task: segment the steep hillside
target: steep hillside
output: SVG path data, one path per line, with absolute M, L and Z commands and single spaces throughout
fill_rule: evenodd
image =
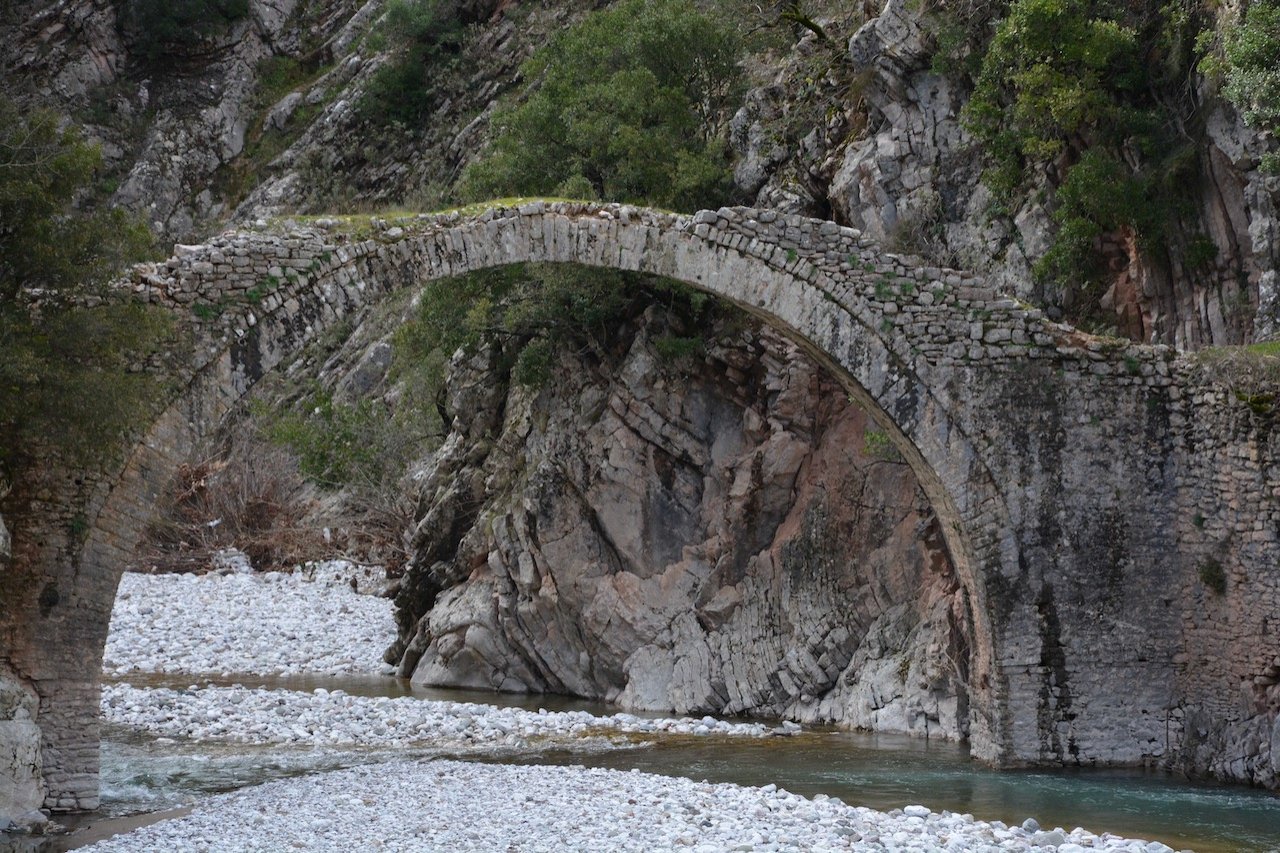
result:
M 1192 347 L 1265 339 L 1275 332 L 1280 235 L 1276 229 L 1275 118 L 1266 106 L 1266 64 L 1278 48 L 1266 28 L 1267 1 L 1251 7 L 1143 3 L 1123 15 L 1086 2 L 1023 2 L 985 5 L 790 6 L 762 11 L 725 1 L 709 8 L 744 31 L 749 87 L 728 130 L 735 153 L 735 189 L 725 198 L 821 215 L 864 229 L 898 250 L 997 275 L 1008 290 L 1070 320 L 1125 336 Z M 368 89 L 405 48 L 377 22 L 385 11 L 380 2 L 247 3 L 218 10 L 214 23 L 162 39 L 142 0 L 70 0 L 56 4 L 13 3 L 3 24 L 5 88 L 61 107 L 103 144 L 110 168 L 101 185 L 114 201 L 140 211 L 169 239 L 187 240 L 227 222 L 296 211 L 439 207 L 455 201 L 461 169 L 484 151 L 497 98 L 522 97 L 539 81 L 520 79 L 520 62 L 586 10 L 581 4 L 434 3 L 430 27 L 455 27 L 456 34 L 431 46 L 424 103 L 393 118 L 368 107 Z M 1024 19 L 1075 42 L 1058 59 L 1005 31 Z M 1073 49 L 1088 57 L 1100 33 L 1113 35 L 1096 67 L 1072 66 Z

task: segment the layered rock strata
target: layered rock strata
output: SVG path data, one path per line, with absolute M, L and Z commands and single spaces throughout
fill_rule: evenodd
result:
M 418 683 L 581 695 L 640 709 L 781 715 L 877 730 L 960 737 L 966 733 L 967 611 L 935 518 L 915 478 L 884 436 L 833 380 L 793 344 L 753 324 L 738 331 L 722 322 L 705 357 L 665 360 L 653 342 L 669 332 L 654 311 L 622 330 L 609 354 L 565 354 L 542 391 L 507 387 L 487 359 L 456 363 L 449 404 L 454 430 L 426 473 L 403 627 L 413 626 L 399 666 Z
M 1210 259 L 1196 266 L 1141 246 L 1135 234 L 1124 230 L 1106 236 L 1099 248 L 1107 267 L 1103 295 L 1057 291 L 1036 280 L 1031 268 L 1051 246 L 1057 230 L 1051 188 L 1062 180 L 1063 163 L 1030 178 L 1032 187 L 1006 211 L 981 179 L 985 153 L 965 126 L 962 113 L 972 86 L 962 75 L 938 73 L 934 59 L 939 45 L 929 13 L 907 0 L 891 0 L 873 11 L 849 40 L 844 58 L 852 83 L 832 96 L 831 111 L 846 111 L 855 103 L 859 113 L 844 123 L 848 135 L 831 138 L 819 126 L 796 145 L 783 145 L 776 130 L 801 87 L 804 48 L 815 49 L 811 34 L 792 56 L 776 63 L 774 78 L 750 93 L 736 119 L 734 142 L 740 153 L 736 182 L 758 205 L 832 218 L 861 230 L 900 251 L 921 254 L 943 264 L 981 271 L 1000 289 L 1047 308 L 1055 318 L 1085 316 L 1096 311 L 1120 336 L 1189 348 L 1273 339 L 1278 333 L 1277 270 L 1280 266 L 1280 234 L 1276 227 L 1280 180 L 1262 168 L 1264 155 L 1275 146 L 1264 133 L 1248 127 L 1205 77 L 1194 97 L 1203 105 L 1204 125 L 1197 135 L 1197 181 L 1186 189 L 1188 210 L 1200 231 L 1183 239 L 1199 239 L 1212 250 Z M 869 10 L 850 10 L 846 27 Z M 805 185 L 796 175 L 816 176 Z

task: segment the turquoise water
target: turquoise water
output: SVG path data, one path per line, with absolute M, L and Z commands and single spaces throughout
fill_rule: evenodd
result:
M 1164 774 L 1109 770 L 995 772 L 971 760 L 964 749 L 954 744 L 922 741 L 906 737 L 835 732 L 821 732 L 761 741 L 709 742 L 690 738 L 641 748 L 588 755 L 545 754 L 529 760 L 544 763 L 572 763 L 680 775 L 700 780 L 761 785 L 770 782 L 802 795 L 825 793 L 855 804 L 886 810 L 916 803 L 1012 824 L 1033 816 L 1042 826 L 1083 827 L 1091 831 L 1159 840 L 1176 848 L 1203 851 L 1280 851 L 1280 798 L 1261 791 L 1236 787 L 1192 785 Z
M 582 764 L 744 784 L 775 784 L 802 795 L 825 793 L 855 804 L 886 810 L 914 803 L 1014 824 L 1034 816 L 1044 827 L 1083 827 L 1091 831 L 1160 840 L 1176 848 L 1203 851 L 1280 851 L 1280 798 L 1266 792 L 1231 786 L 1194 785 L 1162 773 L 1118 770 L 1038 771 L 993 771 L 970 759 L 962 745 L 896 736 L 809 729 L 801 735 L 763 739 L 670 737 L 624 749 L 542 751 L 480 759 L 536 763 Z M 104 812 L 109 816 L 168 809 L 201 796 L 277 778 L 386 759 L 386 750 L 302 750 L 294 748 L 162 743 L 120 730 L 105 731 L 102 758 Z M 413 695 L 421 698 L 613 713 L 614 708 L 572 699 L 419 689 L 389 678 L 267 678 L 237 677 L 217 681 L 281 689 L 342 689 L 360 695 Z M 192 678 L 154 677 L 145 680 L 155 686 L 186 686 Z

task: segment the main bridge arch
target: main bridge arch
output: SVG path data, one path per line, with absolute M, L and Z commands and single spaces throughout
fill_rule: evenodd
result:
M 131 284 L 141 297 L 174 307 L 197 327 L 195 355 L 181 391 L 136 448 L 122 473 L 94 504 L 92 530 L 67 571 L 77 593 L 46 613 L 31 608 L 16 662 L 38 690 L 48 804 L 62 809 L 96 806 L 97 678 L 116 584 L 145 526 L 154 500 L 179 465 L 213 433 L 223 415 L 265 375 L 319 336 L 388 292 L 485 268 L 530 262 L 571 263 L 668 276 L 735 303 L 794 338 L 830 369 L 885 428 L 914 469 L 938 515 L 975 616 L 970 692 L 972 751 L 994 765 L 1077 759 L 1126 762 L 1138 755 L 1132 737 L 1116 748 L 1116 730 L 1134 726 L 1111 707 L 1090 708 L 1071 693 L 1069 681 L 1107 642 L 1075 630 L 1071 610 L 1092 607 L 1079 593 L 1115 554 L 1097 551 L 1088 540 L 1102 530 L 1090 511 L 1111 506 L 1123 479 L 1074 470 L 1065 454 L 1107 442 L 1096 423 L 1062 416 L 1065 407 L 1117 416 L 1136 413 L 1161 386 L 1163 352 L 1148 348 L 1107 352 L 1009 299 L 1000 298 L 971 274 L 929 267 L 881 251 L 870 239 L 833 223 L 737 208 L 684 216 L 625 206 L 532 201 L 512 207 L 389 220 L 314 220 L 270 230 L 231 232 L 201 247 L 182 247 L 167 264 L 137 272 Z M 1159 457 L 1128 448 L 1126 460 L 1160 477 Z M 1087 675 L 1125 682 L 1143 674 L 1131 668 L 1108 675 L 1101 668 Z M 1139 520 L 1158 532 L 1168 525 L 1156 508 Z M 1141 652 L 1161 666 L 1169 655 L 1143 640 Z M 1138 700 L 1155 709 L 1166 699 L 1159 688 Z M 1147 625 L 1119 630 L 1135 642 Z

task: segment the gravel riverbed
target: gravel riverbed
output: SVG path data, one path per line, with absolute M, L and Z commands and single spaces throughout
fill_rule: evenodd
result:
M 103 687 L 102 706 L 105 721 L 163 737 L 259 744 L 277 743 L 317 746 L 439 747 L 448 750 L 471 747 L 523 747 L 552 738 L 665 734 L 761 737 L 798 731 L 800 727 L 788 722 L 776 727 L 755 723 L 734 723 L 709 717 L 648 719 L 622 713 L 602 717 L 582 711 L 535 711 L 470 703 L 430 701 L 407 697 L 368 697 L 321 689 L 309 692 L 192 685 L 189 689 L 139 689 L 125 683 Z
M 881 850 L 1009 851 L 1055 848 L 1061 853 L 1091 850 L 1166 853 L 1166 845 L 1076 831 L 1043 830 L 1032 822 L 1012 827 L 912 805 L 886 814 L 821 796 L 805 798 L 775 788 L 706 783 L 646 773 L 559 766 L 522 766 L 396 757 L 389 761 L 283 779 L 200 800 L 190 814 L 133 830 L 84 849 L 99 851 L 274 851 L 287 849 L 421 851 L 782 851 Z M 799 726 L 732 723 L 713 719 L 648 719 L 628 714 L 540 711 L 468 703 L 351 695 L 341 690 L 294 691 L 192 684 L 188 689 L 140 688 L 123 683 L 105 686 L 101 703 L 106 721 L 159 739 L 278 745 L 284 747 L 397 749 L 457 754 L 595 743 L 605 745 L 673 735 L 757 738 L 794 732 Z M 380 655 L 394 633 L 389 600 L 355 593 L 339 569 L 312 581 L 298 575 L 126 575 L 121 584 L 106 651 L 106 673 L 126 679 L 130 673 L 235 674 L 367 674 L 385 672 Z
M 563 851 L 795 851 L 1001 851 L 1056 847 L 1058 853 L 1084 853 L 1089 850 L 1164 853 L 1168 846 L 1084 832 L 1012 827 L 912 805 L 886 814 L 824 797 L 805 798 L 776 788 L 704 783 L 643 773 L 572 767 L 491 765 L 451 761 L 389 762 L 284 780 L 207 799 L 186 816 L 146 827 L 86 848 L 101 853 L 145 850 L 188 851 L 370 850 L 393 851 L 518 851 L 556 853 Z
M 380 656 L 395 637 L 392 601 L 384 598 L 356 593 L 347 580 L 360 570 L 340 563 L 329 572 L 317 571 L 311 580 L 302 574 L 125 574 L 120 581 L 104 656 L 104 674 L 119 676 L 131 673 L 294 675 L 302 673 L 332 675 L 391 672 Z

